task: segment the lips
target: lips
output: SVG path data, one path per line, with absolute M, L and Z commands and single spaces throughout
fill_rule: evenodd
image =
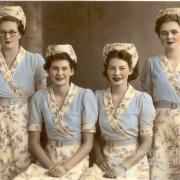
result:
M 5 41 L 6 44 L 9 44 L 11 42 L 9 41 Z
M 111 78 L 115 81 L 118 81 L 122 79 L 123 78 L 116 77 Z
M 175 42 L 167 42 L 168 45 L 170 45 L 174 43 Z
M 60 81 L 64 79 L 65 78 L 56 77 L 55 79 L 58 81 Z

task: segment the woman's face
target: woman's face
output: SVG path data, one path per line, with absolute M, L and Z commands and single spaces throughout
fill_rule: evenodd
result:
M 173 49 L 177 47 L 180 47 L 180 26 L 177 22 L 173 21 L 171 21 L 169 22 L 164 23 L 161 25 L 160 32 L 160 36 L 159 36 L 162 43 L 165 49 L 168 50 Z
M 132 74 L 132 70 L 130 70 L 130 69 L 127 62 L 125 60 L 117 58 L 112 58 L 109 62 L 109 64 L 107 68 L 107 73 L 110 81 L 112 85 L 122 85 L 127 84 L 128 80 L 128 76 Z
M 0 41 L 2 48 L 8 50 L 6 49 L 11 49 L 15 47 L 19 46 L 19 41 L 21 37 L 20 32 L 19 34 L 17 23 L 12 21 L 5 21 L 1 23 L 0 24 Z
M 51 65 L 49 69 L 49 74 L 52 84 L 57 86 L 61 86 L 68 85 L 69 83 L 70 77 L 73 76 L 74 72 L 74 70 L 70 68 L 70 65 L 68 61 L 66 60 L 55 60 L 57 61 L 52 61 Z

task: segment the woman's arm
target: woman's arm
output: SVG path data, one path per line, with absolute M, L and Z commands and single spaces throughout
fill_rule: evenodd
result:
M 126 169 L 126 170 L 130 168 L 140 161 L 144 156 L 144 155 L 148 153 L 151 147 L 152 143 L 152 136 L 148 135 L 142 136 L 141 134 L 140 139 L 140 144 L 136 150 L 134 154 L 131 155 L 131 156 L 124 160 L 124 166 L 122 163 L 122 167 Z
M 40 133 L 42 132 L 38 131 L 30 131 L 29 134 L 29 148 L 32 153 L 37 160 L 46 168 L 48 169 L 56 165 L 55 164 L 55 163 L 47 156 L 40 143 Z
M 133 166 L 141 160 L 144 156 L 144 155 L 148 153 L 151 147 L 152 143 L 152 136 L 148 135 L 144 135 L 146 136 L 140 136 L 140 144 L 134 153 L 123 161 L 123 163 L 119 166 L 121 167 L 113 168 L 109 169 L 105 174 L 105 178 L 106 177 L 114 178 L 121 175 L 127 170 Z
M 93 150 L 94 150 L 96 160 L 95 158 L 95 160 L 98 165 L 103 171 L 107 171 L 109 168 L 109 167 L 104 157 L 102 150 L 103 145 L 103 141 L 100 137 L 96 137 L 94 142 L 94 146 Z
M 73 157 L 68 160 L 68 161 L 63 164 L 64 168 L 65 166 L 66 171 L 70 170 L 71 169 L 76 165 L 88 155 L 92 149 L 93 145 L 93 141 L 94 135 L 93 133 L 83 133 L 83 140 L 82 144 L 78 150 L 74 155 Z

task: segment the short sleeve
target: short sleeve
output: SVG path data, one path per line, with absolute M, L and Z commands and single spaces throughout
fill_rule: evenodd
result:
M 86 89 L 84 92 L 83 97 L 82 104 L 83 102 L 83 117 L 82 128 L 82 132 L 84 132 L 95 133 L 96 131 L 95 125 L 98 117 L 98 113 L 97 102 L 94 94 L 90 89 Z
M 156 115 L 151 96 L 146 93 L 142 93 L 140 97 L 140 110 L 139 114 L 140 113 L 139 117 L 140 129 L 140 135 L 151 135 L 152 137 L 153 133 L 153 122 L 155 118 Z
M 151 95 L 152 95 L 153 86 L 152 85 L 152 81 L 151 66 L 151 60 L 149 59 L 146 61 L 140 76 L 141 86 L 142 84 L 142 89 Z
M 36 89 L 39 89 L 39 87 L 43 87 L 46 86 L 46 80 L 48 75 L 46 71 L 44 70 L 43 66 L 45 61 L 44 61 L 43 57 L 39 54 L 36 53 L 35 55 L 36 59 L 36 68 L 35 77 L 35 81 Z
M 42 116 L 40 108 L 39 95 L 38 90 L 32 97 L 30 102 L 29 113 L 29 131 L 41 131 L 42 121 Z

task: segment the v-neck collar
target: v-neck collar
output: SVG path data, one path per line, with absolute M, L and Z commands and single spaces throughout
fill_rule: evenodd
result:
M 111 92 L 110 88 L 104 90 L 104 103 L 106 114 L 110 123 L 111 126 L 114 131 L 120 135 L 121 135 L 126 138 L 131 139 L 131 135 L 130 135 L 126 132 L 124 130 L 121 126 L 118 121 L 118 116 L 125 111 L 125 110 L 128 106 L 132 100 L 132 99 L 136 93 L 136 91 L 129 83 L 128 88 L 128 89 L 125 94 L 121 101 L 117 107 L 116 111 L 113 107 Z
M 22 90 L 21 88 L 17 87 L 17 86 L 13 79 L 13 75 L 16 70 L 18 66 L 22 61 L 24 58 L 26 51 L 23 47 L 20 47 L 20 49 L 12 66 L 11 69 L 8 68 L 3 55 L 1 50 L 0 55 L 0 70 L 2 74 L 3 77 L 7 83 L 9 87 L 15 94 L 16 95 L 19 97 L 26 97 L 26 96 Z
M 167 58 L 163 55 L 160 56 L 160 61 L 163 69 L 169 82 L 171 83 L 171 85 L 177 93 L 179 96 L 180 94 L 180 62 L 178 65 L 174 70 L 169 63 Z
M 49 107 L 51 111 L 53 116 L 53 120 L 56 126 L 61 132 L 65 136 L 71 136 L 71 133 L 64 127 L 63 120 L 64 113 L 69 109 L 73 101 L 73 100 L 79 89 L 80 88 L 72 83 L 71 83 L 67 94 L 61 107 L 62 108 L 59 108 L 56 102 L 55 97 L 53 90 L 53 88 L 51 87 L 48 88 L 48 101 Z

